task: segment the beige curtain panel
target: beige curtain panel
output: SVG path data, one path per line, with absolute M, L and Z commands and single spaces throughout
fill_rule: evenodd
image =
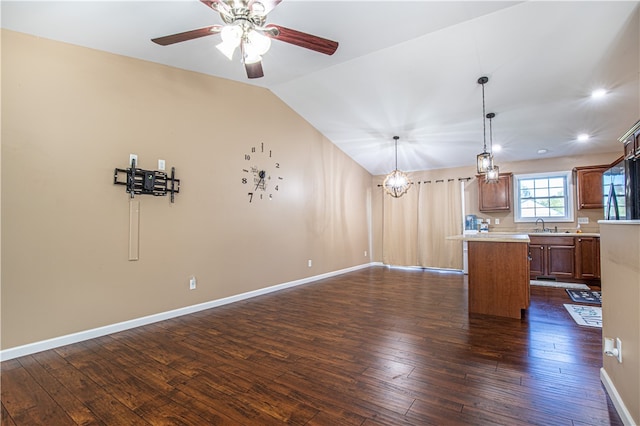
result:
M 462 269 L 462 243 L 458 241 L 448 241 L 446 237 L 463 233 L 462 206 L 462 184 L 457 180 L 416 183 L 402 198 L 394 198 L 385 194 L 383 206 L 383 263 L 396 266 L 414 266 L 434 268 Z

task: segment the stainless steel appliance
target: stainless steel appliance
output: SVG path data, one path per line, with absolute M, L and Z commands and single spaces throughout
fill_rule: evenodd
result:
M 640 159 L 629 159 L 622 160 L 614 165 L 603 174 L 603 192 L 605 199 L 604 219 L 609 220 L 623 220 L 640 219 Z

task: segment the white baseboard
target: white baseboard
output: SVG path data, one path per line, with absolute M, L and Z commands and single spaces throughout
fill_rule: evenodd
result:
M 177 317 L 224 305 L 262 295 L 292 287 L 309 283 L 319 280 L 370 267 L 377 264 L 373 262 L 365 264 L 284 283 L 244 293 L 195 305 L 164 312 L 92 329 L 11 348 L 0 351 L 0 362 L 63 346 L 99 337 L 145 325 Z
M 631 426 L 637 425 L 633 419 L 625 404 L 606 371 L 603 367 L 600 370 L 600 376 L 601 380 L 619 415 L 624 425 Z

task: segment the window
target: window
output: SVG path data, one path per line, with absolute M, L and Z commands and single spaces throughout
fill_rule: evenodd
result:
M 534 222 L 539 218 L 550 221 L 559 222 L 568 222 L 573 221 L 573 192 L 571 176 L 571 172 L 553 172 L 522 175 L 514 175 L 515 183 L 514 187 L 515 195 L 515 222 Z

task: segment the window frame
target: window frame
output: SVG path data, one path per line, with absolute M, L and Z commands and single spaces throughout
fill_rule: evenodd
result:
M 513 187 L 514 197 L 514 222 L 519 223 L 534 223 L 538 218 L 542 218 L 546 222 L 574 222 L 575 214 L 575 204 L 574 200 L 575 196 L 574 186 L 571 171 L 557 171 L 553 172 L 549 172 L 522 174 L 514 174 L 514 183 Z M 552 178 L 563 178 L 565 183 L 565 216 L 547 216 L 525 217 L 521 217 L 520 181 L 528 179 L 541 179 L 543 178 L 547 179 Z

